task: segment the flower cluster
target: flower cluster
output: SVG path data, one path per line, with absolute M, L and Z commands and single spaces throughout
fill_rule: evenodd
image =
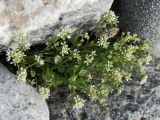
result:
M 15 48 L 8 50 L 6 56 L 7 54 L 7 61 L 11 61 L 11 64 L 17 65 L 17 64 L 21 63 L 24 57 L 26 56 L 24 52 L 27 50 L 29 50 L 31 45 L 30 43 L 23 43 L 26 38 L 26 36 L 22 34 L 21 34 L 17 37 L 18 47 L 19 48 Z
M 68 44 L 65 43 L 67 42 L 63 42 L 62 44 L 61 42 L 62 48 L 62 49 L 60 53 L 62 56 L 69 54 L 70 48 L 69 49 Z
M 102 21 L 105 21 L 106 24 L 112 27 L 113 26 L 117 26 L 117 25 L 119 21 L 118 22 L 118 17 L 115 15 L 113 11 L 109 11 L 108 14 L 104 14 L 102 17 Z
M 78 95 L 74 97 L 74 100 L 75 102 L 73 106 L 74 109 L 79 109 L 83 107 L 85 102 L 85 100 L 83 99 Z
M 26 35 L 22 34 L 19 34 L 17 38 L 17 40 L 18 44 L 22 44 L 25 39 L 26 39 Z
M 141 81 L 140 80 L 140 85 L 143 85 L 145 82 L 146 84 L 146 82 L 148 78 L 148 76 L 146 75 L 144 76 L 143 77 Z
M 54 47 L 58 47 L 59 46 L 59 42 L 55 42 L 54 45 Z
M 44 65 L 44 61 L 41 57 L 40 55 L 35 55 L 35 58 L 34 58 L 39 65 Z
M 74 49 L 73 52 L 73 57 L 77 59 L 79 62 L 81 59 L 81 57 L 79 53 L 81 52 L 76 49 Z
M 57 36 L 61 38 L 63 40 L 67 39 L 65 38 L 70 38 L 69 31 L 70 33 L 70 31 L 69 27 L 64 27 Z
M 97 94 L 97 90 L 95 86 L 93 85 L 92 84 L 89 88 L 89 92 L 88 96 L 93 100 L 94 100 L 98 97 Z
M 107 41 L 104 37 L 100 37 L 102 38 L 98 39 L 98 43 L 97 41 L 98 46 L 102 47 L 103 48 L 108 48 L 109 44 L 109 42 L 107 42 Z
M 86 64 L 87 64 L 87 66 L 94 61 L 94 57 L 96 56 L 96 51 L 92 51 L 91 54 L 86 54 L 85 59 L 87 59 L 83 62 Z
M 23 51 L 19 51 L 18 49 L 14 48 L 14 49 L 7 51 L 7 61 L 10 61 L 12 62 L 10 63 L 15 65 L 21 62 L 22 62 L 23 59 L 25 55 Z M 11 60 L 12 60 L 13 61 L 11 61 Z
M 50 95 L 50 89 L 49 89 L 45 87 L 39 87 L 39 92 L 40 96 L 44 99 L 48 99 Z
M 23 44 L 22 48 L 23 46 L 22 50 L 23 48 L 23 51 L 29 50 L 31 46 L 31 43 L 26 43 L 24 44 Z
M 26 69 L 21 67 L 19 71 L 17 71 L 17 79 L 18 83 L 20 81 L 26 82 L 27 73 Z

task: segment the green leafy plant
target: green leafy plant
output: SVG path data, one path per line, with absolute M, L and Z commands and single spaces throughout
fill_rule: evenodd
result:
M 81 108 L 85 102 L 85 100 L 79 96 L 81 93 L 86 95 L 92 100 L 96 100 L 102 103 L 105 101 L 105 96 L 113 89 L 120 93 L 121 92 L 126 81 L 130 80 L 132 75 L 143 76 L 143 64 L 149 62 L 150 58 L 148 52 L 149 46 L 147 42 L 140 39 L 134 33 L 134 35 L 122 33 L 122 34 L 119 38 L 110 40 L 102 35 L 95 33 L 98 31 L 104 31 L 100 26 L 105 24 L 107 30 L 117 26 L 118 21 L 116 16 L 111 12 L 110 12 L 102 16 L 102 20 L 98 23 L 97 27 L 88 33 L 84 33 L 81 31 L 76 32 L 73 36 L 70 36 L 68 27 L 64 27 L 57 36 L 50 37 L 46 44 L 42 46 L 39 50 L 34 50 L 27 52 L 29 48 L 30 44 L 24 44 L 25 36 L 21 35 L 18 39 L 18 48 L 11 49 L 7 53 L 7 60 L 18 67 L 17 76 L 18 81 L 25 81 L 27 77 L 30 80 L 26 81 L 37 88 L 43 98 L 47 99 L 49 96 L 50 88 L 55 87 L 62 84 L 68 87 L 69 91 L 69 96 L 74 102 L 74 108 Z

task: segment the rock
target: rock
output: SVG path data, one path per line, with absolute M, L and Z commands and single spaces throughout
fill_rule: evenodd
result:
M 147 82 L 143 85 L 142 86 L 138 85 L 136 80 L 134 81 L 130 81 L 123 92 L 122 95 L 119 96 L 115 95 L 111 97 L 110 112 L 110 118 L 118 120 L 159 120 L 160 118 L 160 58 L 155 58 L 151 61 L 150 65 L 147 65 L 146 68 L 147 73 L 149 76 Z
M 151 51 L 154 56 L 156 56 L 160 57 L 160 13 L 160 0 L 115 0 L 113 4 L 113 9 L 115 12 L 119 17 L 120 24 L 119 25 L 122 30 L 128 31 L 132 33 L 136 33 L 141 37 L 148 40 L 152 47 L 152 49 Z
M 84 107 L 81 109 L 77 111 L 78 110 L 73 110 L 69 102 L 68 103 L 67 94 L 68 92 L 66 88 L 57 88 L 53 90 L 51 97 L 48 101 L 48 103 L 50 110 L 50 118 L 54 120 L 75 120 L 73 119 L 80 120 L 160 120 L 160 58 L 154 58 L 149 65 L 146 66 L 146 70 L 149 77 L 147 81 L 144 85 L 140 85 L 138 80 L 132 80 L 127 83 L 122 94 L 119 95 L 113 92 L 108 96 L 106 98 L 106 103 L 102 105 L 97 104 L 99 103 L 93 102 L 88 100 Z
M 0 48 L 11 47 L 16 45 L 15 42 L 15 37 L 18 35 L 15 33 L 22 33 L 27 34 L 28 38 L 27 39 L 28 42 L 37 43 L 44 41 L 46 37 L 52 34 L 57 34 L 59 29 L 63 26 L 67 26 L 71 27 L 71 33 L 78 29 L 84 28 L 82 29 L 87 30 L 88 30 L 92 28 L 98 21 L 99 20 L 101 15 L 109 10 L 112 4 L 113 0 L 64 0 L 26 0 L 1 0 L 0 3 Z
M 49 120 L 49 113 L 47 105 L 45 101 L 41 99 L 41 98 L 35 90 L 30 86 L 25 83 L 19 83 L 15 82 L 15 75 L 14 75 L 7 70 L 1 63 L 0 66 L 0 120 Z

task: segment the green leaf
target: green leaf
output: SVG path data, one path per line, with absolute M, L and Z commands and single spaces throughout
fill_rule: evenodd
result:
M 62 83 L 63 79 L 62 76 L 56 73 L 54 73 L 55 77 L 52 81 L 52 83 L 55 87 L 56 86 Z
M 86 33 L 82 36 L 86 39 L 89 40 L 90 37 L 89 37 L 88 33 Z
M 81 71 L 80 69 L 79 76 L 83 76 L 82 77 L 86 75 L 87 75 L 87 70 L 82 69 Z
M 72 83 L 76 81 L 77 77 L 77 75 L 73 74 L 69 79 L 70 82 Z
M 58 70 L 60 73 L 64 73 L 65 71 L 65 67 L 64 66 L 60 66 L 59 65 Z
M 48 68 L 47 67 L 46 71 L 44 71 L 43 70 L 42 77 L 46 82 L 52 82 L 55 77 L 55 76 L 52 70 Z
M 31 77 L 35 77 L 36 73 L 35 70 L 31 69 L 30 73 Z
M 58 64 L 62 62 L 62 57 L 58 55 L 55 57 L 54 63 L 55 61 L 55 64 Z

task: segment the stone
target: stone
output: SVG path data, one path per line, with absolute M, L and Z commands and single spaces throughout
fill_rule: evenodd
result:
M 119 16 L 120 25 L 119 23 L 119 25 L 122 30 L 128 32 L 128 31 L 132 33 L 137 33 L 140 37 L 148 40 L 151 46 L 152 47 L 151 52 L 154 56 L 160 57 L 160 13 L 160 0 L 115 0 L 112 8 L 117 16 Z
M 17 34 L 18 33 L 23 33 L 27 35 L 27 42 L 30 42 L 35 44 L 37 43 L 44 42 L 47 36 L 48 36 L 52 34 L 58 34 L 58 30 L 62 27 L 65 26 L 69 26 L 71 29 L 71 33 L 78 29 L 89 30 L 100 20 L 100 16 L 104 13 L 110 10 L 113 0 L 0 0 L 0 47 L 1 49 L 5 49 L 7 47 L 12 47 L 16 46 L 16 42 L 15 41 Z
M 49 112 L 48 107 L 44 99 L 43 101 L 42 99 L 35 90 L 35 89 L 23 82 L 20 82 L 18 83 L 15 81 L 16 79 L 15 75 L 11 73 L 1 64 L 0 65 L 0 120 L 49 120 Z
M 102 105 L 99 104 L 88 100 L 83 108 L 78 110 L 73 110 L 71 106 L 72 106 L 67 98 L 68 90 L 64 87 L 57 88 L 53 90 L 52 94 L 49 100 L 47 101 L 49 106 L 50 112 L 50 119 L 57 120 L 110 120 L 160 120 L 160 58 L 153 58 L 153 59 L 150 64 L 145 67 L 146 71 L 148 75 L 149 76 L 147 81 L 144 85 L 140 85 L 140 81 L 134 79 L 128 82 L 124 88 L 124 89 L 120 95 L 116 94 L 114 91 L 110 93 L 110 95 L 106 97 L 106 102 Z

